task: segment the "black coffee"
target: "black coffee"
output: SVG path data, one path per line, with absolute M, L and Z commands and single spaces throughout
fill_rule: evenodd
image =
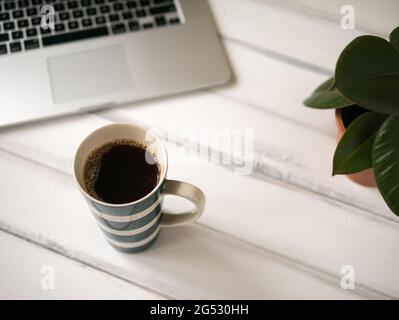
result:
M 132 202 L 145 196 L 152 191 L 158 182 L 160 172 L 159 167 L 152 154 L 145 151 L 147 147 L 133 140 L 122 139 L 118 139 L 104 145 L 92 151 L 85 163 L 84 170 L 84 183 L 86 191 L 93 197 L 101 201 L 113 204 L 120 204 Z

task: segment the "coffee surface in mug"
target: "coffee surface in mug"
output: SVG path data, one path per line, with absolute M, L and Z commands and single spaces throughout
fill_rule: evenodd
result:
M 113 204 L 122 204 L 132 202 L 141 199 L 152 191 L 156 186 L 159 180 L 160 170 L 159 166 L 154 157 L 151 153 L 146 151 L 146 146 L 141 143 L 134 140 L 126 139 L 116 139 L 93 150 L 89 155 L 84 166 L 84 185 L 85 189 L 90 195 L 98 200 Z

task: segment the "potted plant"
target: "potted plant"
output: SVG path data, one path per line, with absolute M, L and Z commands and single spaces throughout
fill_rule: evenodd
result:
M 361 36 L 352 41 L 342 52 L 337 63 L 334 77 L 321 84 L 304 103 L 308 107 L 320 109 L 335 109 L 339 143 L 336 149 L 333 161 L 333 175 L 343 174 L 348 175 L 353 180 L 364 185 L 377 185 L 380 192 L 393 213 L 399 216 L 399 26 L 390 34 L 390 41 L 374 36 Z

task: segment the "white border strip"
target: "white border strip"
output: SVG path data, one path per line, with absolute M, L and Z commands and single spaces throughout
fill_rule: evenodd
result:
M 162 194 L 151 206 L 140 212 L 132 214 L 133 215 L 123 216 L 119 216 L 107 214 L 101 212 L 93 206 L 89 205 L 92 210 L 93 213 L 98 216 L 106 220 L 114 222 L 130 222 L 138 220 L 144 217 L 153 211 L 159 204 L 162 201 L 163 197 Z
M 116 230 L 104 225 L 100 222 L 98 223 L 100 227 L 100 228 L 109 233 L 120 236 L 131 236 L 139 234 L 144 232 L 149 229 L 157 223 L 160 218 L 162 214 L 161 210 L 156 217 L 149 223 L 139 228 L 131 230 Z
M 140 247 L 145 245 L 152 241 L 158 234 L 161 228 L 160 225 L 154 232 L 153 234 L 152 234 L 148 237 L 140 241 L 132 243 L 127 243 L 116 241 L 107 237 L 106 236 L 107 241 L 108 241 L 113 245 L 120 248 L 124 248 L 128 249 Z

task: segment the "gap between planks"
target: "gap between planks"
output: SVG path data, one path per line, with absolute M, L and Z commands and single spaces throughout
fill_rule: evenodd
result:
M 331 77 L 334 72 L 334 70 L 322 67 L 299 59 L 294 57 L 279 53 L 279 52 L 264 48 L 240 39 L 235 38 L 219 33 L 219 37 L 224 41 L 233 43 L 241 46 L 247 49 L 258 53 L 268 57 L 274 60 L 282 62 L 297 67 L 301 68 L 307 71 L 313 72 L 320 75 Z

